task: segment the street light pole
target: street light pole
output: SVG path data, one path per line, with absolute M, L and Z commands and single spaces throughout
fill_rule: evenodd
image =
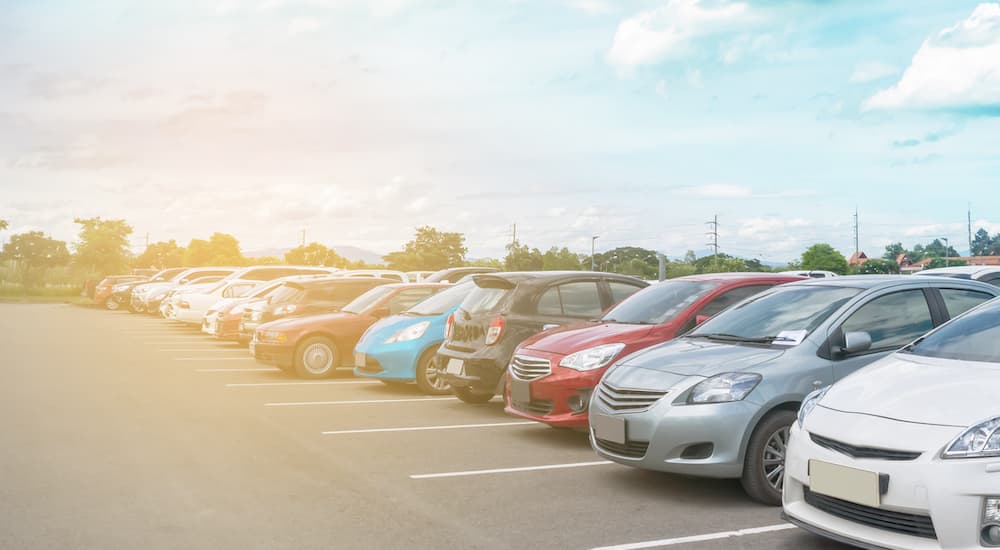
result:
M 591 263 L 591 271 L 595 271 L 596 269 L 595 256 L 594 258 L 595 252 L 595 246 L 596 240 L 600 237 L 597 235 L 592 236 L 592 240 Z
M 941 239 L 945 241 L 945 248 L 946 246 L 945 255 L 946 266 L 947 268 L 950 264 L 949 258 L 950 242 L 948 238 L 948 237 L 941 237 Z

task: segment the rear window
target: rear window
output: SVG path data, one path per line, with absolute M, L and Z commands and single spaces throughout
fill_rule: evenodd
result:
M 969 361 L 1000 363 L 1000 304 L 995 303 L 972 311 L 940 328 L 923 339 L 903 350 L 921 356 Z
M 471 314 L 485 313 L 493 310 L 511 290 L 503 288 L 485 288 L 477 286 L 461 303 L 460 308 Z

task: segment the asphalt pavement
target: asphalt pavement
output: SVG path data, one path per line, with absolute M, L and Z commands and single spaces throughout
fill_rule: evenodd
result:
M 449 397 L 424 397 L 412 386 L 388 386 L 349 375 L 318 382 L 303 381 L 254 361 L 243 347 L 214 341 L 192 328 L 148 316 L 68 305 L 0 304 L 0 437 L 0 548 L 34 549 L 233 548 L 641 548 L 846 549 L 796 529 L 781 520 L 780 510 L 750 502 L 737 481 L 697 479 L 641 471 L 604 462 L 591 451 L 585 434 L 554 429 L 506 416 L 499 400 L 474 407 Z

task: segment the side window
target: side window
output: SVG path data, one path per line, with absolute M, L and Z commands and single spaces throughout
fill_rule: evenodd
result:
M 602 310 L 599 288 L 597 282 L 574 282 L 561 285 L 558 287 L 562 305 L 562 314 L 572 317 L 591 318 L 601 315 Z
M 420 289 L 412 289 L 401 291 L 390 299 L 387 304 L 391 314 L 395 315 L 406 310 L 435 293 L 435 289 L 431 288 L 422 288 Z
M 608 283 L 613 304 L 617 304 L 632 294 L 642 289 L 640 287 L 615 281 L 609 281 Z
M 731 306 L 772 287 L 774 285 L 753 285 L 747 286 L 739 287 L 723 293 L 715 298 L 703 307 L 697 314 L 700 315 L 712 317 Z
M 948 313 L 951 318 L 957 317 L 966 311 L 983 303 L 992 299 L 994 297 L 985 293 L 967 290 L 951 289 L 940 289 L 941 296 L 944 300 Z
M 537 313 L 541 315 L 562 315 L 562 307 L 558 287 L 551 287 L 543 293 L 538 302 L 537 307 Z
M 841 327 L 842 333 L 861 331 L 869 333 L 872 339 L 872 350 L 887 349 L 902 347 L 933 328 L 933 324 L 928 304 L 922 290 L 907 290 L 879 297 L 863 306 L 849 317 Z
M 1000 286 L 1000 274 L 994 274 L 996 275 L 989 276 L 985 278 L 981 279 L 981 281 L 996 286 Z

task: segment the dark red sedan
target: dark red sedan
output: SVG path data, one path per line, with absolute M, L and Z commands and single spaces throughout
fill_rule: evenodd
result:
M 610 365 L 616 360 L 655 344 L 672 339 L 733 304 L 776 285 L 804 279 L 798 276 L 758 273 L 728 273 L 699 275 L 673 279 L 652 285 L 634 294 L 609 310 L 597 321 L 543 332 L 524 341 L 516 350 L 508 368 L 505 409 L 507 413 L 559 427 L 585 428 L 588 424 L 587 410 L 592 390 Z

